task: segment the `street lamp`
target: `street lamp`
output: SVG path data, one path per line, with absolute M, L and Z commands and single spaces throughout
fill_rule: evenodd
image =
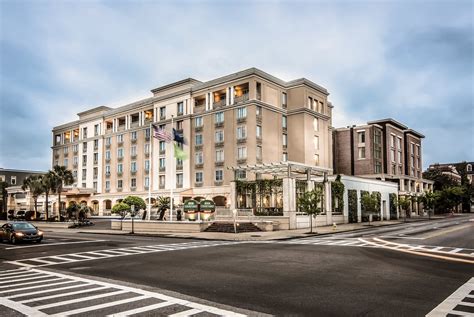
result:
M 130 207 L 131 209 L 132 225 L 132 229 L 131 234 L 134 234 L 134 223 L 135 209 L 135 205 L 131 205 Z

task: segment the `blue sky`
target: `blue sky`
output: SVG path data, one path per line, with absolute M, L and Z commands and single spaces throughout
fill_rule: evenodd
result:
M 423 145 L 424 167 L 431 163 L 474 160 L 474 52 L 473 1 L 133 1 L 19 1 L 0 0 L 0 167 L 47 170 L 51 163 L 51 130 L 53 126 L 77 119 L 76 113 L 98 105 L 116 107 L 151 95 L 149 90 L 160 85 L 188 77 L 206 80 L 251 67 L 256 67 L 286 80 L 305 77 L 327 88 L 334 106 L 333 126 L 338 127 L 391 117 L 426 135 Z

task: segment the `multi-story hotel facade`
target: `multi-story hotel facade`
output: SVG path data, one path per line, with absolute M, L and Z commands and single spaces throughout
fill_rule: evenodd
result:
M 75 183 L 66 193 L 66 201 L 87 202 L 99 216 L 109 214 L 113 205 L 128 195 L 136 195 L 146 199 L 150 189 L 152 198 L 159 196 L 169 196 L 172 190 L 175 202 L 181 202 L 189 198 L 203 198 L 215 200 L 217 206 L 227 208 L 231 206 L 230 183 L 235 179 L 254 179 L 255 175 L 229 169 L 236 166 L 291 161 L 332 170 L 333 163 L 332 136 L 332 106 L 328 99 L 328 90 L 304 78 L 287 82 L 254 68 L 246 70 L 205 82 L 190 78 L 152 89 L 153 96 L 118 108 L 111 108 L 103 106 L 87 110 L 78 114 L 79 119 L 53 128 L 52 164 L 65 166 L 74 172 Z M 183 135 L 186 141 L 183 149 L 188 158 L 182 161 L 175 158 L 173 144 L 155 139 L 150 128 L 152 123 L 160 128 L 171 132 L 173 128 Z

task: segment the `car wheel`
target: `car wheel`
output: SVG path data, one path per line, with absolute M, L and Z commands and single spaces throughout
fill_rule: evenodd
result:
M 42 238 L 41 238 L 37 240 L 37 243 L 41 243 L 42 242 Z
M 12 236 L 10 241 L 11 241 L 12 244 L 16 244 L 17 242 L 16 238 L 14 237 L 16 236 Z

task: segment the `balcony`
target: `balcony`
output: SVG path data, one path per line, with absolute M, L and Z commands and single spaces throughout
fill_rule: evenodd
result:
M 249 100 L 249 93 L 247 92 L 240 96 L 235 96 L 234 99 L 234 104 L 235 104 L 247 101 Z
M 69 156 L 69 152 L 64 152 L 64 157 L 68 157 Z
M 183 169 L 183 165 L 181 164 L 177 165 L 176 166 L 176 170 L 178 171 L 182 171 Z
M 78 149 L 76 148 L 74 148 L 73 151 L 74 154 L 77 154 L 78 153 Z
M 195 166 L 196 170 L 197 169 L 203 168 L 203 163 L 196 163 Z
M 216 161 L 215 164 L 216 167 L 219 167 L 224 166 L 224 161 Z
M 215 147 L 218 148 L 219 147 L 223 147 L 224 145 L 224 141 L 216 141 L 215 143 Z
M 147 157 L 147 159 L 150 155 L 150 153 L 149 152 L 145 152 L 145 157 Z
M 73 167 L 77 167 L 78 165 L 77 161 L 76 163 L 73 163 Z
M 124 131 L 125 129 L 125 124 L 121 125 L 120 124 L 117 128 L 117 131 Z
M 246 143 L 247 138 L 245 137 L 241 138 L 238 138 L 237 140 L 237 144 L 241 144 Z
M 131 154 L 131 159 L 136 159 L 137 158 L 137 154 L 135 153 L 133 154 Z
M 106 178 L 110 178 L 110 172 L 106 172 L 105 175 Z
M 165 172 L 166 171 L 166 167 L 163 166 L 162 168 L 160 165 L 159 170 L 159 172 Z
M 213 103 L 213 108 L 218 108 L 222 107 L 226 105 L 226 100 L 224 99 L 220 99 L 222 100 L 216 101 Z
M 59 158 L 59 154 L 57 153 L 53 156 L 57 159 Z
M 130 190 L 132 191 L 136 191 L 136 185 L 135 187 L 131 187 Z
M 93 175 L 93 179 L 96 180 L 97 180 L 98 176 L 97 174 L 95 175 Z
M 111 144 L 110 143 L 106 143 L 106 147 L 107 149 L 110 148 Z
M 145 174 L 149 174 L 150 170 L 145 168 L 144 170 Z
M 178 134 L 182 135 L 183 133 L 183 129 L 181 128 L 177 128 L 176 131 Z
M 222 186 L 223 185 L 223 181 L 222 180 L 218 181 L 216 181 L 218 180 L 214 181 L 214 185 L 217 186 Z
M 122 187 L 118 187 L 117 190 L 118 192 L 122 192 Z
M 195 132 L 199 132 L 203 131 L 203 126 L 196 126 L 195 128 Z
M 113 129 L 111 128 L 107 128 L 105 131 L 106 134 L 111 134 L 113 131 Z
M 224 121 L 220 121 L 222 122 L 216 122 L 215 124 L 215 128 L 219 128 L 224 126 Z
M 202 144 L 198 144 L 200 145 L 196 144 L 195 146 L 195 150 L 198 151 L 202 150 L 203 146 Z
M 166 120 L 166 115 L 161 115 L 159 119 L 162 120 L 160 121 Z
M 238 158 L 237 160 L 237 164 L 245 164 L 247 162 L 247 158 Z
M 105 161 L 107 163 L 108 163 L 112 160 L 110 158 L 106 158 Z
M 122 174 L 122 171 L 117 171 L 117 176 L 122 176 L 123 172 Z
M 178 183 L 177 181 L 176 186 L 176 188 L 183 188 L 183 183 Z
M 132 138 L 131 141 L 131 143 L 136 143 L 137 142 L 137 138 Z
M 117 159 L 118 161 L 122 161 L 123 160 L 123 156 L 119 156 Z
M 149 188 L 150 187 L 145 185 L 144 188 L 144 190 L 148 190 Z
M 257 137 L 256 140 L 258 145 L 261 145 L 262 143 L 262 138 L 261 137 Z
M 159 155 L 165 155 L 166 151 L 165 149 L 160 149 L 159 151 Z
M 164 189 L 165 188 L 165 184 L 160 183 L 159 185 L 159 189 Z
M 137 171 L 138 170 L 130 170 L 130 174 L 132 175 L 136 175 Z
M 237 123 L 245 123 L 247 118 L 245 117 L 239 117 L 241 118 L 237 118 Z
M 145 139 L 146 141 L 150 141 L 150 135 L 145 135 Z
M 194 185 L 196 187 L 202 187 L 203 185 L 203 183 L 201 182 L 195 182 Z
M 122 146 L 123 144 L 123 140 L 118 140 L 117 143 L 118 146 Z
M 110 188 L 106 188 L 105 191 L 107 193 L 111 192 L 110 191 Z
M 133 122 L 131 122 L 130 125 L 131 128 L 134 128 L 139 126 L 139 122 L 137 121 Z
M 98 160 L 94 160 L 93 163 L 95 165 L 99 164 L 98 163 Z
M 262 115 L 256 115 L 256 122 L 261 124 L 262 122 Z

